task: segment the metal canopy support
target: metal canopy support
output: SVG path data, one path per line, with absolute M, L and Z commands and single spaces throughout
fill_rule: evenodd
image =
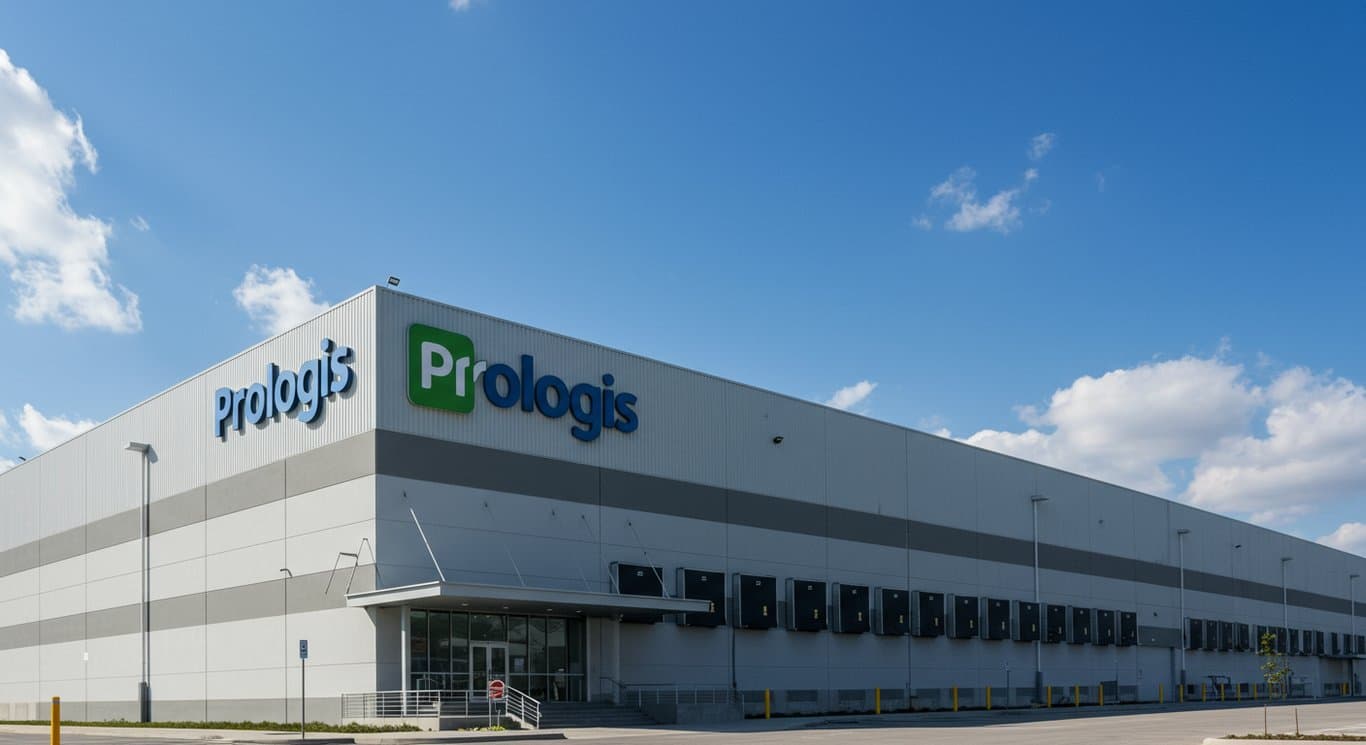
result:
M 668 593 L 662 570 L 654 565 L 632 521 L 628 520 L 626 524 L 633 534 L 641 551 L 646 563 L 656 575 L 660 582 L 663 597 L 668 598 L 673 597 Z
M 356 552 L 339 552 L 334 562 L 334 566 L 323 594 L 328 595 L 334 577 L 342 557 L 350 557 L 353 561 L 345 590 L 345 595 L 350 593 L 355 574 L 358 568 L 360 548 L 369 548 L 369 539 L 363 536 L 361 543 Z M 372 548 L 370 551 L 376 578 L 376 586 L 378 586 L 380 577 L 380 570 Z
M 516 561 L 507 545 L 507 541 L 500 541 L 507 556 L 514 569 L 520 585 L 525 587 L 526 583 L 521 573 Z M 496 518 L 493 514 L 490 507 L 489 503 L 486 499 L 483 503 L 483 509 L 487 512 L 496 529 L 498 524 Z
M 414 509 L 410 505 L 409 510 L 411 516 L 432 562 L 442 583 L 446 583 L 447 580 L 441 567 L 436 558 Z M 406 490 L 401 494 L 406 501 Z

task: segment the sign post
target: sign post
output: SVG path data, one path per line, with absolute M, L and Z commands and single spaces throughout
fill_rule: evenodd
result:
M 491 679 L 488 685 L 487 691 L 489 727 L 492 728 L 492 713 L 495 701 L 501 701 L 505 695 L 505 684 L 503 680 L 499 679 Z
M 299 641 L 299 656 L 301 663 L 301 691 L 300 695 L 301 713 L 301 720 L 300 729 L 301 739 L 306 739 L 306 662 L 309 653 L 308 646 L 308 640 L 304 639 Z

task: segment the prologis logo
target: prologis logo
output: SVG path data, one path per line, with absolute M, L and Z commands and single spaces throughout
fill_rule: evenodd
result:
M 247 424 L 258 424 L 299 409 L 298 420 L 305 423 L 312 422 L 321 414 L 327 396 L 347 391 L 354 381 L 355 373 L 348 364 L 355 350 L 346 346 L 335 345 L 332 340 L 325 338 L 321 341 L 322 356 L 303 363 L 297 372 L 286 370 L 282 372 L 276 364 L 267 364 L 264 382 L 235 390 L 227 387 L 216 389 L 214 406 L 214 436 L 224 438 L 226 426 L 239 431 Z
M 490 365 L 476 358 L 473 341 L 464 335 L 420 324 L 409 326 L 408 347 L 408 397 L 416 405 L 469 414 L 474 409 L 477 389 L 481 389 L 485 398 L 496 407 L 509 408 L 519 405 L 524 412 L 537 411 L 547 418 L 558 419 L 569 413 L 577 424 L 570 427 L 572 437 L 587 442 L 597 439 L 605 428 L 624 433 L 633 432 L 638 426 L 638 416 L 634 409 L 638 397 L 630 393 L 619 393 L 613 390 L 614 378 L 609 372 L 601 376 L 601 386 L 582 382 L 571 387 L 555 375 L 535 376 L 535 357 L 521 354 L 518 369 L 502 363 Z

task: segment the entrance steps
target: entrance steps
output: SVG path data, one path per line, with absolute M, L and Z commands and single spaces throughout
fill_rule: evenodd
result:
M 542 702 L 540 710 L 541 716 L 540 729 L 553 729 L 587 727 L 618 727 L 622 728 L 656 726 L 657 722 L 637 709 L 608 703 Z

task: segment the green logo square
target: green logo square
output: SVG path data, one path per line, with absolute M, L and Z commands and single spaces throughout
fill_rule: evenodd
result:
M 478 370 L 472 340 L 460 334 L 420 324 L 414 324 L 409 327 L 408 342 L 408 396 L 412 404 L 464 413 L 472 412 L 475 402 L 475 384 Z

